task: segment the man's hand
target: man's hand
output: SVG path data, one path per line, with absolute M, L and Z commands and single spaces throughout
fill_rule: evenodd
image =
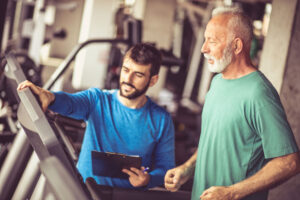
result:
M 144 172 L 145 167 L 141 167 L 141 169 L 136 169 L 138 168 L 131 167 L 130 170 L 126 169 L 122 169 L 122 172 L 128 174 L 129 176 L 129 181 L 133 187 L 142 187 L 148 185 L 148 184 L 150 180 L 150 174 L 149 176 L 148 172 Z
M 234 200 L 233 196 L 233 191 L 231 187 L 219 186 L 213 186 L 204 191 L 200 197 L 201 200 Z
M 186 173 L 186 169 L 182 166 L 181 166 L 168 170 L 165 176 L 165 188 L 170 191 L 173 192 L 177 191 L 181 186 L 183 184 L 189 179 L 189 175 Z
M 27 80 L 21 83 L 20 83 L 17 89 L 19 91 L 26 88 L 30 88 L 34 94 L 35 93 L 38 96 L 41 103 L 42 108 L 44 112 L 46 111 L 48 107 L 55 99 L 55 95 L 49 91 L 39 87 L 35 85 L 31 82 Z
M 175 168 L 168 170 L 165 176 L 165 188 L 170 191 L 174 192 L 178 190 L 189 178 L 193 176 L 195 168 L 195 166 L 197 155 L 197 151 L 195 151 L 195 153 L 183 164 Z

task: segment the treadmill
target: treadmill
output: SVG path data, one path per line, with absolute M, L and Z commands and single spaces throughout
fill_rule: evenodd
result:
M 88 178 L 85 185 L 76 167 L 67 146 L 62 138 L 62 132 L 57 130 L 55 123 L 42 110 L 38 100 L 29 88 L 26 88 L 18 92 L 21 103 L 20 102 L 17 115 L 19 121 L 25 132 L 33 148 L 41 162 L 40 166 L 42 171 L 46 178 L 46 194 L 51 192 L 58 199 L 68 199 L 67 197 L 59 196 L 64 190 L 66 194 L 72 193 L 80 199 L 109 200 L 125 199 L 123 200 L 135 200 L 142 199 L 146 200 L 150 199 L 163 200 L 170 198 L 177 200 L 190 199 L 190 192 L 182 191 L 172 193 L 162 189 L 157 190 L 153 189 L 147 190 L 148 191 L 141 190 L 118 188 L 114 188 L 107 186 L 98 185 L 92 178 Z M 12 54 L 6 55 L 6 58 L 10 69 L 17 83 L 24 82 L 24 77 L 20 75 L 22 70 Z M 58 187 L 55 180 L 60 183 L 65 183 Z M 66 179 L 61 173 L 66 174 Z M 75 184 L 70 185 L 70 181 Z M 52 169 L 56 167 L 58 169 Z
M 67 148 L 62 141 L 63 136 L 59 134 L 63 134 L 55 128 L 54 124 L 49 121 L 47 116 L 42 110 L 36 98 L 29 88 L 17 92 L 20 99 L 19 107 L 17 113 L 18 119 L 30 143 L 38 157 L 40 161 L 42 161 L 51 156 L 55 156 L 62 164 L 69 173 L 75 178 L 74 183 L 78 188 L 72 192 L 74 194 L 80 196 L 80 194 L 86 194 L 87 189 L 81 180 L 81 176 L 76 169 L 71 156 L 67 152 Z M 7 70 L 11 77 L 18 84 L 26 80 L 26 79 L 22 70 L 14 55 L 10 53 L 6 55 L 7 65 Z
M 7 146 L 7 153 L 5 157 L 1 166 L 0 175 L 0 200 L 11 199 L 15 191 L 18 184 L 24 173 L 24 169 L 28 164 L 31 155 L 33 151 L 31 146 L 23 129 L 20 129 L 16 134 L 14 139 L 12 143 Z M 9 58 L 4 69 L 4 74 L 7 80 L 6 85 L 7 89 L 11 92 L 9 94 L 9 98 L 12 98 L 15 103 L 17 103 L 20 101 L 18 97 L 16 89 L 18 84 L 15 79 L 15 76 L 17 76 L 21 79 L 25 79 L 25 76 L 22 72 L 21 75 L 18 71 L 15 75 L 11 72 L 16 70 L 7 65 L 14 65 Z M 27 190 L 27 188 L 22 187 L 23 191 Z M 3 142 L 3 137 L 1 137 L 1 142 Z M 30 177 L 31 181 L 34 178 Z

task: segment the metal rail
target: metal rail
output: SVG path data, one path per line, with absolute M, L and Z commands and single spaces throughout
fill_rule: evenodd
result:
M 82 43 L 77 44 L 68 55 L 64 60 L 59 66 L 56 71 L 52 74 L 48 81 L 47 81 L 43 87 L 44 89 L 48 90 L 52 89 L 51 88 L 54 84 L 67 69 L 78 53 L 82 48 L 90 44 L 97 43 L 109 43 L 113 44 L 118 43 L 122 43 L 129 44 L 130 42 L 129 40 L 119 39 L 91 39 L 93 40 L 88 40 Z

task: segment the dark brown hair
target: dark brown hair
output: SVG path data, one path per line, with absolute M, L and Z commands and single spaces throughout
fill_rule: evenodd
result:
M 156 75 L 160 72 L 159 71 L 161 63 L 161 54 L 159 50 L 158 50 L 152 45 L 148 43 L 141 43 L 135 45 L 128 50 L 125 56 L 125 57 L 128 56 L 138 64 L 147 65 L 151 64 L 151 68 L 150 73 L 151 76 Z

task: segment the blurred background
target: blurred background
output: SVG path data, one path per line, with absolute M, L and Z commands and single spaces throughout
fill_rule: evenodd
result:
M 148 95 L 156 102 L 167 109 L 172 115 L 176 131 L 176 165 L 180 164 L 187 160 L 196 150 L 200 136 L 201 116 L 202 107 L 212 78 L 214 74 L 208 71 L 206 62 L 201 53 L 204 30 L 214 8 L 221 6 L 238 7 L 246 12 L 253 21 L 254 35 L 250 52 L 253 65 L 263 72 L 273 84 L 279 93 L 298 144 L 300 146 L 300 109 L 298 105 L 300 101 L 300 6 L 298 0 L 0 0 L 0 54 L 1 58 L 0 75 L 0 162 L 1 166 L 19 129 L 16 114 L 17 104 L 10 93 L 6 80 L 3 74 L 5 63 L 4 54 L 11 51 L 15 54 L 23 69 L 27 78 L 38 85 L 55 91 L 62 90 L 68 92 L 74 92 L 93 87 L 105 89 L 114 89 L 119 87 L 119 74 L 123 56 L 126 50 L 135 44 L 142 42 L 149 42 L 156 46 L 162 52 L 163 58 L 159 82 L 148 91 Z M 300 175 L 272 190 L 269 196 L 269 200 L 286 199 L 300 199 Z M 78 154 L 85 127 L 66 122 L 62 124 Z M 191 191 L 192 180 L 183 186 L 183 190 Z

